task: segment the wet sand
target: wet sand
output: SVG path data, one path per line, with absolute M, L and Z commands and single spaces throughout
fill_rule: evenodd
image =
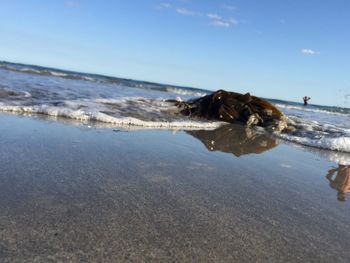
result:
M 277 145 L 273 138 L 256 138 L 235 130 L 239 142 L 228 146 L 230 140 L 220 141 L 226 130 L 212 133 L 202 132 L 176 132 L 155 130 L 135 131 L 117 131 L 62 123 L 4 114 L 0 114 L 0 262 L 253 262 L 350 262 L 350 202 L 338 202 L 336 191 L 330 187 L 325 175 L 336 164 L 315 154 L 287 145 Z

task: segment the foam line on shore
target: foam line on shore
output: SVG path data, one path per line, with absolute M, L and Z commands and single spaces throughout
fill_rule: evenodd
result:
M 223 124 L 220 122 L 215 122 L 185 121 L 144 121 L 136 118 L 130 117 L 118 117 L 110 116 L 106 114 L 99 112 L 86 112 L 83 110 L 74 110 L 70 109 L 43 105 L 39 106 L 8 106 L 0 104 L 0 111 L 5 112 L 25 113 L 38 114 L 42 114 L 50 116 L 59 117 L 63 117 L 85 122 L 90 121 L 95 121 L 107 123 L 112 124 L 119 126 L 132 126 L 150 128 L 166 128 L 173 129 L 171 128 L 188 129 L 214 129 L 218 127 Z

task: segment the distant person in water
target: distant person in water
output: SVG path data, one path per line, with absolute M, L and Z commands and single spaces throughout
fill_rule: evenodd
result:
M 338 191 L 337 198 L 339 201 L 345 201 L 346 199 L 346 194 L 350 192 L 350 165 L 343 165 L 339 164 L 339 166 L 340 167 L 329 170 L 328 173 L 326 177 L 329 181 L 332 188 L 337 190 Z M 337 174 L 335 178 L 331 178 L 334 176 L 335 172 L 337 172 Z
M 312 99 L 311 98 L 306 96 L 303 97 L 304 104 L 305 106 L 308 105 L 308 100 Z

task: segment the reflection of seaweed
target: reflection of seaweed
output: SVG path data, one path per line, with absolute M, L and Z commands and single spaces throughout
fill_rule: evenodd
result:
M 242 125 L 225 125 L 218 128 L 219 129 L 211 130 L 185 131 L 189 134 L 195 137 L 201 141 L 206 147 L 210 151 L 219 151 L 233 154 L 238 157 L 242 155 L 255 153 L 258 154 L 273 148 L 278 144 L 276 139 L 273 138 L 267 134 L 262 134 L 255 131 Z
M 343 165 L 339 164 L 338 168 L 334 168 L 329 170 L 327 175 L 326 177 L 329 181 L 332 188 L 338 191 L 337 198 L 340 201 L 345 201 L 346 199 L 346 194 L 350 192 L 350 165 Z M 333 180 L 333 177 L 337 171 L 337 174 Z

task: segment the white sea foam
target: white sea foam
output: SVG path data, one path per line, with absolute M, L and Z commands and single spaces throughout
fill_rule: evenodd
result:
M 87 112 L 83 110 L 74 110 L 66 108 L 43 105 L 39 106 L 8 106 L 0 104 L 0 111 L 7 112 L 43 114 L 50 116 L 59 117 L 63 117 L 77 120 L 82 121 L 95 121 L 102 122 L 110 124 L 114 124 L 117 126 L 132 126 L 149 128 L 188 129 L 213 129 L 218 127 L 223 124 L 219 122 L 211 122 L 189 121 L 185 120 L 173 121 L 144 121 L 136 118 L 130 117 L 116 117 L 105 114 L 101 112 Z
M 350 134 L 347 129 L 334 125 L 321 123 L 317 121 L 308 120 L 294 116 L 288 116 L 288 126 L 293 130 L 279 134 L 277 136 L 287 141 L 293 142 L 298 144 L 317 148 L 343 152 L 350 152 Z
M 322 149 L 308 145 L 305 145 L 298 143 L 298 148 L 302 149 L 305 151 L 313 153 L 325 159 L 327 159 L 338 164 L 345 165 L 350 165 L 350 153 L 346 152 L 336 151 L 328 149 Z M 285 143 L 296 146 L 294 141 L 292 140 L 293 141 L 281 140 L 283 141 L 279 141 L 279 143 Z
M 50 71 L 48 73 L 53 76 L 60 77 L 67 77 L 68 75 L 68 74 L 60 72 Z
M 193 96 L 195 97 L 199 97 L 204 96 L 209 94 L 205 92 L 200 92 L 187 89 L 187 90 L 179 88 L 169 87 L 165 89 L 167 90 L 167 92 L 183 95 Z
M 41 72 L 41 71 L 31 68 L 22 68 L 18 71 L 25 72 L 33 73 L 40 74 Z
M 91 77 L 83 76 L 82 75 L 82 79 L 88 81 L 92 81 L 93 82 L 98 80 L 96 79 Z
M 340 112 L 327 110 L 323 109 L 317 109 L 309 107 L 300 106 L 290 105 L 280 104 L 279 103 L 275 104 L 275 106 L 281 109 L 294 110 L 305 112 L 319 113 L 332 115 L 349 116 L 347 115 L 349 114 Z
M 32 96 L 30 92 L 26 91 L 25 92 L 24 90 L 23 95 L 25 98 L 30 98 Z
M 0 97 L 3 98 L 3 99 L 16 97 L 18 99 L 25 98 L 29 98 L 31 97 L 31 93 L 27 91 L 16 91 L 12 89 L 5 88 L 1 88 L 0 86 Z
M 332 152 L 328 151 L 328 153 L 323 155 L 323 156 L 328 158 L 330 160 L 338 164 L 343 165 L 350 165 L 350 154 L 348 153 L 334 152 L 333 150 Z
M 279 137 L 285 140 L 304 145 L 318 148 L 345 152 L 350 152 L 350 137 L 341 136 L 341 137 L 332 138 L 324 136 L 325 137 L 315 138 L 303 137 L 295 136 L 283 133 L 282 132 L 279 136 Z

